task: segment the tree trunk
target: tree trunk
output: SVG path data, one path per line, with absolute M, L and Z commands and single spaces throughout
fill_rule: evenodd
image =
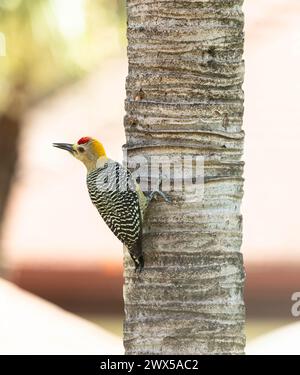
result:
M 140 274 L 134 273 L 131 263 L 127 255 L 125 261 L 126 268 L 124 294 L 125 305 L 124 346 L 127 354 L 243 354 L 245 346 L 243 289 L 244 273 L 241 253 L 242 225 L 240 206 L 243 193 L 243 162 L 241 161 L 244 135 L 242 130 L 243 104 L 243 25 L 242 0 L 128 0 L 128 46 L 129 72 L 126 85 L 127 91 L 125 124 L 128 158 L 129 162 L 138 155 L 150 158 L 154 156 L 187 158 L 204 157 L 204 197 L 199 193 L 194 195 L 187 189 L 172 192 L 172 205 L 159 200 L 151 204 L 145 221 L 143 245 L 145 256 L 145 270 Z M 192 166 L 195 177 L 195 162 Z
M 4 115 L 0 116 L 0 142 L 1 154 L 4 156 L 0 158 L 0 234 L 1 232 L 1 227 L 4 216 L 5 211 L 12 182 L 14 177 L 17 159 L 18 139 L 19 141 L 20 125 L 21 123 L 19 119 L 15 118 L 7 117 L 5 113 Z
M 11 188 L 12 187 L 15 175 L 18 158 L 18 153 L 19 141 L 24 110 L 26 107 L 26 86 L 25 82 L 18 81 L 11 90 L 9 99 L 5 109 L 0 115 L 0 148 L 1 152 L 0 163 L 0 240 L 1 238 L 3 222 Z M 1 248 L 0 250 L 0 262 L 1 260 Z

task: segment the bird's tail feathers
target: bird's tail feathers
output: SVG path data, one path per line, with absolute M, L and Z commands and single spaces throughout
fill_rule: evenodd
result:
M 141 232 L 139 237 L 134 246 L 129 252 L 135 264 L 135 271 L 139 270 L 140 272 L 143 270 L 144 266 L 144 260 L 142 246 L 142 232 Z

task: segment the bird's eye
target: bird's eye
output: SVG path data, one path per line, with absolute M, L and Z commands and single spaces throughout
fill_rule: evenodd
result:
M 80 153 L 82 153 L 86 150 L 82 147 L 79 147 L 77 148 Z

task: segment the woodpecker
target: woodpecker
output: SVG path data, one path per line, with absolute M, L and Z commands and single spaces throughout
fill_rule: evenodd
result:
M 134 179 L 130 172 L 119 163 L 108 158 L 101 142 L 91 137 L 81 137 L 76 144 L 62 143 L 53 143 L 53 146 L 67 151 L 86 166 L 87 170 L 87 178 L 86 180 L 89 194 L 92 202 L 105 222 L 118 239 L 125 245 L 135 265 L 135 270 L 142 271 L 144 264 L 144 260 L 142 248 L 142 229 L 144 214 L 149 202 L 158 195 L 162 196 L 168 203 L 170 200 L 163 192 L 159 191 L 151 192 L 148 196 L 143 193 L 139 185 Z

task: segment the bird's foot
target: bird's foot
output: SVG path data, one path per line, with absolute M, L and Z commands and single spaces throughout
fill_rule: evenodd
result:
M 156 191 L 151 192 L 147 198 L 149 203 L 154 199 L 157 199 L 158 196 L 161 196 L 164 200 L 165 202 L 170 203 L 172 202 L 172 200 L 170 196 L 163 192 L 159 190 L 154 190 Z

